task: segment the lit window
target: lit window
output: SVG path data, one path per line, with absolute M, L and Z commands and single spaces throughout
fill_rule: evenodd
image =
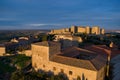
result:
M 69 71 L 69 75 L 72 75 L 74 73 L 71 71 Z

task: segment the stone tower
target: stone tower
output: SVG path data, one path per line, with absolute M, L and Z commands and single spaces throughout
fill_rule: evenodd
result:
M 33 44 L 32 45 L 32 66 L 36 68 L 37 69 L 38 69 L 42 66 L 45 66 L 43 65 L 41 64 L 47 64 L 48 63 L 51 56 L 56 53 L 60 51 L 61 50 L 60 46 L 61 48 L 60 43 L 56 42 L 44 41 L 45 42 L 40 42 Z
M 90 34 L 90 27 L 88 26 L 86 26 L 86 34 Z
M 71 26 L 71 32 L 73 33 L 77 33 L 77 27 L 75 26 Z
M 104 34 L 106 32 L 104 31 L 106 30 L 102 29 L 100 30 L 101 34 Z
M 100 28 L 98 26 L 94 26 L 93 28 L 92 26 L 92 34 L 94 34 L 99 35 L 100 33 Z

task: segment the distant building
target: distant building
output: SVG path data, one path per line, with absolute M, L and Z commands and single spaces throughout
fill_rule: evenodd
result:
M 102 33 L 100 34 L 105 34 L 105 29 L 102 28 L 100 32 Z
M 72 34 L 73 33 L 77 33 L 77 26 L 71 26 L 71 28 L 70 29 L 72 30 L 70 30 Z
M 86 34 L 90 34 L 91 32 L 91 28 L 88 26 L 86 26 Z
M 66 32 L 70 32 L 69 28 L 63 28 L 65 29 L 61 29 L 51 30 L 51 33 L 58 34 L 64 34 Z
M 20 42 L 15 38 L 13 38 L 13 40 L 12 38 L 10 42 L 14 42 L 17 43 Z
M 78 26 L 77 29 L 77 33 L 86 33 L 86 28 L 81 26 Z
M 0 44 L 0 56 L 2 56 L 6 53 L 4 44 Z
M 21 54 L 25 54 L 26 56 L 30 56 L 31 58 L 32 54 L 32 51 L 30 50 L 25 50 L 21 52 L 19 51 L 16 53 Z
M 85 26 L 71 26 L 71 28 L 65 28 L 61 29 L 51 30 L 50 34 L 66 34 L 64 33 L 69 32 L 73 34 L 78 33 L 82 33 L 91 34 L 98 35 L 106 33 L 105 32 L 105 30 L 104 29 L 100 29 L 100 27 L 99 26 L 95 26 L 91 28 L 89 26 L 83 27 Z
M 5 46 L 6 53 L 15 53 L 18 49 L 18 45 L 19 47 L 18 43 L 14 42 L 7 42 L 6 41 Z
M 94 26 L 93 28 L 92 26 L 92 32 L 90 33 L 98 35 L 100 34 L 100 28 L 98 26 Z
M 78 48 L 80 42 L 81 43 L 83 41 L 81 37 L 70 35 L 64 35 L 60 34 L 62 35 L 55 35 L 55 40 L 53 41 L 57 41 L 61 43 L 61 45 L 62 43 L 61 48 L 64 49 L 71 46 L 77 46 Z
M 29 38 L 27 37 L 19 37 L 19 41 L 20 39 L 25 40 L 29 40 Z
M 54 74 L 62 73 L 66 74 L 69 79 L 70 80 L 76 80 L 78 76 L 82 80 L 104 80 L 105 75 L 106 59 L 99 55 L 94 52 L 79 48 L 75 47 L 70 47 L 61 51 L 60 43 L 56 42 L 52 42 L 46 41 L 45 42 L 41 42 L 33 44 L 32 45 L 32 64 L 33 68 L 37 71 L 42 70 L 46 71 L 50 71 L 54 72 Z

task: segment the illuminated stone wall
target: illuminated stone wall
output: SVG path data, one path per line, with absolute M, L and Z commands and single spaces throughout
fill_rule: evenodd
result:
M 77 27 L 75 26 L 71 26 L 71 33 L 76 33 L 77 31 Z
M 103 29 L 101 29 L 97 26 L 95 26 L 91 28 L 88 26 L 85 27 L 81 26 L 71 26 L 71 28 L 67 28 L 59 29 L 51 30 L 50 34 L 66 34 L 66 32 L 73 33 L 73 34 L 76 33 L 80 33 L 93 34 L 97 35 L 102 34 L 106 33 L 105 32 L 105 30 Z
M 70 79 L 68 80 L 77 80 L 75 79 L 79 76 L 81 79 L 82 80 L 83 76 L 84 78 L 84 80 L 87 80 L 85 79 L 90 80 L 100 80 L 98 79 L 97 78 L 97 71 L 94 71 L 82 68 L 71 66 L 67 65 L 54 62 L 50 61 L 48 62 L 47 62 L 43 64 L 38 63 L 37 66 L 38 64 L 37 68 L 34 69 L 38 70 L 41 69 L 45 71 L 49 71 L 54 72 L 54 74 L 64 73 L 66 75 L 68 75 L 66 76 Z
M 105 67 L 104 67 L 98 71 L 97 75 L 97 79 L 100 80 L 104 80 L 105 74 L 106 74 L 105 71 Z
M 105 34 L 105 29 L 101 29 L 100 33 L 101 31 L 101 34 Z
M 99 35 L 100 33 L 100 28 L 97 26 L 93 27 L 92 28 L 92 34 L 94 34 Z
M 91 28 L 88 26 L 86 26 L 86 34 L 90 34 L 91 33 L 91 29 L 90 31 Z
M 60 41 L 62 45 L 62 49 L 64 49 L 71 46 L 77 46 L 78 47 L 80 42 L 82 42 L 83 41 L 81 37 L 74 36 L 70 35 L 55 35 L 55 40 L 53 41 Z
M 77 33 L 86 33 L 86 31 L 85 27 L 77 27 L 78 29 L 77 28 Z
M 2 55 L 6 53 L 5 48 L 6 47 L 0 47 L 0 56 L 4 56 Z
M 19 51 L 16 53 L 21 54 L 25 54 L 26 56 L 30 56 L 31 58 L 32 54 L 32 51 L 30 50 L 25 50 L 21 52 Z
M 77 80 L 75 79 L 79 76 L 81 79 L 82 80 L 83 80 L 84 77 L 84 80 L 105 80 L 103 79 L 104 77 L 104 71 L 105 73 L 104 65 L 103 68 L 98 71 L 96 69 L 95 71 L 93 70 L 83 68 L 79 67 L 72 66 L 59 63 L 55 62 L 49 60 L 50 56 L 53 56 L 50 54 L 54 54 L 60 51 L 60 46 L 59 44 L 52 47 L 47 46 L 37 45 L 32 44 L 32 65 L 33 67 L 36 71 L 41 70 L 54 72 L 54 74 L 57 74 L 62 72 L 62 73 L 66 74 L 69 79 L 70 80 Z

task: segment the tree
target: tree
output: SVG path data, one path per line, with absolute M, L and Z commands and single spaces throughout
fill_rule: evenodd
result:
M 49 37 L 47 35 L 43 35 L 42 37 L 42 41 L 47 41 L 47 37 Z

